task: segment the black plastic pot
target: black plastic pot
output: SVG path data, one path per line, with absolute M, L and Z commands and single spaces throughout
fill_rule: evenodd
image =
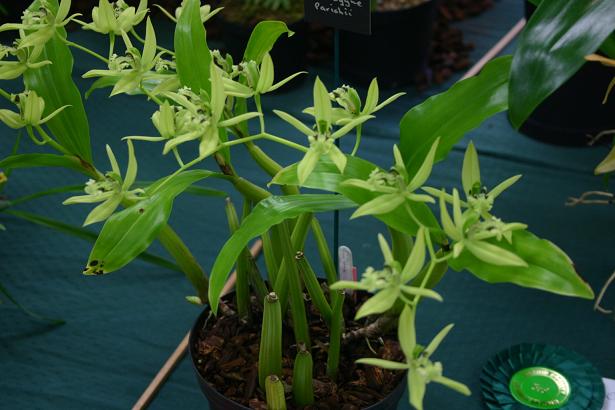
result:
M 295 34 L 290 37 L 284 35 L 280 36 L 270 53 L 274 63 L 275 75 L 275 82 L 297 72 L 307 70 L 307 28 L 305 22 L 301 21 L 287 25 Z M 224 51 L 232 55 L 235 62 L 241 61 L 244 52 L 253 28 L 225 20 L 221 15 L 220 24 L 224 41 Z M 280 90 L 288 89 L 300 84 L 303 80 L 305 76 L 300 76 L 284 86 Z
M 432 0 L 418 6 L 406 9 L 393 11 L 372 12 L 372 36 L 348 32 L 340 32 L 340 68 L 342 78 L 352 84 L 368 85 L 372 78 L 377 77 L 380 85 L 387 87 L 394 87 L 413 83 L 418 74 L 425 75 L 428 71 L 428 63 L 438 0 Z
M 520 129 L 523 134 L 547 143 L 572 146 L 582 146 L 588 144 L 588 135 L 594 135 L 604 130 L 615 129 L 615 97 L 610 98 L 606 104 L 601 104 L 607 87 L 615 74 L 615 70 L 595 62 L 585 64 L 564 84 L 537 107 Z M 536 7 L 526 1 L 525 13 L 528 20 Z
M 249 408 L 231 400 L 213 388 L 200 373 L 195 362 L 197 343 L 197 339 L 210 313 L 209 307 L 206 307 L 197 319 L 191 331 L 189 339 L 189 351 L 197 381 L 202 391 L 209 402 L 209 408 L 212 410 L 250 410 Z M 405 377 L 394 390 L 380 402 L 366 408 L 364 410 L 393 410 L 397 408 L 398 403 L 404 392 L 406 384 Z

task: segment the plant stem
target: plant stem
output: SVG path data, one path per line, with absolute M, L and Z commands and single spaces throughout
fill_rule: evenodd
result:
M 277 294 L 271 291 L 264 299 L 264 309 L 261 334 L 259 351 L 258 370 L 259 384 L 263 390 L 266 388 L 265 379 L 272 375 L 281 376 L 282 372 L 282 318 L 280 304 Z
M 208 280 L 203 270 L 194 257 L 188 248 L 174 230 L 166 223 L 158 235 L 158 240 L 175 260 L 196 291 L 202 303 L 207 303 L 208 285 Z
M 332 311 L 330 306 L 318 281 L 317 275 L 314 272 L 308 261 L 305 257 L 304 253 L 300 251 L 296 253 L 295 258 L 304 283 L 307 290 L 313 303 L 319 311 L 323 319 L 328 326 L 331 327 Z
M 280 260 L 275 253 L 272 240 L 269 234 L 269 232 L 265 232 L 261 237 L 263 244 L 263 251 L 267 272 L 267 276 L 271 285 L 276 283 L 277 274 L 280 266 Z
M 263 139 L 267 139 L 298 150 L 304 153 L 308 151 L 308 148 L 304 146 L 284 139 L 267 133 L 263 133 Z
M 298 343 L 298 350 L 293 368 L 293 396 L 295 404 L 299 407 L 311 406 L 314 402 L 313 385 L 313 362 L 312 355 L 304 343 Z
M 248 279 L 247 274 L 249 267 L 249 260 L 245 260 L 247 256 L 249 259 L 249 251 L 245 248 L 241 253 L 237 261 L 236 272 L 236 280 L 235 289 L 237 309 L 240 319 L 245 319 L 248 317 L 250 309 L 250 296 Z M 230 198 L 226 198 L 225 209 L 231 234 L 231 235 L 236 232 L 240 225 L 238 216 Z
M 266 378 L 265 386 L 266 396 L 267 410 L 286 410 L 286 403 L 285 396 L 284 387 L 279 377 L 275 375 L 271 375 Z
M 11 95 L 7 92 L 4 90 L 0 88 L 0 96 L 1 96 L 8 100 L 12 102 Z
M 361 141 L 362 125 L 358 125 L 356 129 L 356 137 L 355 144 L 351 153 L 351 156 L 355 156 L 359 148 Z
M 71 41 L 64 38 L 62 38 L 63 42 L 67 45 L 78 49 L 102 61 L 106 64 L 108 65 L 109 61 L 108 59 L 93 51 L 85 47 Z
M 284 242 L 289 242 L 286 238 L 282 236 L 280 229 L 274 229 L 276 242 L 274 242 L 275 246 L 276 247 L 281 250 L 281 262 L 274 287 L 280 296 L 282 308 L 285 312 L 288 292 L 286 291 L 288 284 L 289 268 L 289 264 L 295 265 L 294 259 L 287 259 L 284 250 Z M 290 237 L 290 244 L 292 244 L 292 250 L 293 258 L 295 252 L 303 248 L 304 246 L 310 221 L 313 216 L 309 213 L 299 215 L 291 236 Z M 281 223 L 287 225 L 289 221 Z
M 320 257 L 326 276 L 328 284 L 331 285 L 338 280 L 337 270 L 334 265 L 328 246 L 327 242 L 321 227 L 317 219 L 313 218 L 311 222 L 311 228 L 315 239 L 317 243 L 317 246 Z
M 342 334 L 342 330 L 344 326 L 343 309 L 343 304 L 345 299 L 345 295 L 344 291 L 336 291 L 337 295 L 333 305 L 332 317 L 330 331 L 330 339 L 327 360 L 327 374 L 332 380 L 336 380 L 338 375 L 340 356 L 340 350 Z
M 72 155 L 71 153 L 58 143 L 49 136 L 40 125 L 35 127 L 36 129 L 42 137 L 44 141 L 58 151 L 66 155 Z
M 108 58 L 110 61 L 114 52 L 115 38 L 115 33 L 111 32 L 110 31 L 109 36 L 110 39 L 109 50 Z
M 309 330 L 306 313 L 302 288 L 296 263 L 292 263 L 294 256 L 294 251 L 292 245 L 292 241 L 286 224 L 282 223 L 275 227 L 279 230 L 285 262 L 287 261 L 285 270 L 288 282 L 288 289 L 291 312 L 293 323 L 293 327 L 296 343 L 304 343 L 308 348 L 311 346 L 309 334 Z M 278 282 L 281 280 L 278 276 Z
M 264 134 L 265 132 L 264 114 L 262 108 L 261 99 L 261 95 L 257 93 L 254 96 L 254 100 L 257 110 L 261 115 L 259 117 L 259 121 L 261 134 Z

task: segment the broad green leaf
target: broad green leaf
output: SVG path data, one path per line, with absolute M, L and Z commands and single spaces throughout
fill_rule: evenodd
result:
M 511 67 L 509 99 L 509 116 L 513 125 L 518 129 L 539 104 L 555 91 L 585 63 L 584 57 L 596 51 L 607 37 L 612 33 L 615 26 L 615 0 L 543 0 L 535 11 L 521 34 Z
M 79 158 L 65 155 L 45 154 L 17 154 L 5 158 L 0 161 L 0 169 L 8 169 L 27 168 L 38 167 L 60 167 L 70 169 L 91 176 L 87 169 L 88 164 L 82 162 Z
M 395 362 L 387 360 L 374 358 L 363 358 L 356 361 L 357 364 L 362 364 L 379 367 L 381 368 L 393 370 L 405 370 L 409 368 L 409 365 L 405 363 Z
M 508 78 L 512 56 L 505 56 L 494 59 L 486 65 L 478 76 L 460 81 L 444 92 L 429 98 L 406 113 L 400 124 L 400 149 L 405 160 L 407 169 L 411 176 L 415 174 L 426 157 L 433 143 L 440 137 L 440 141 L 435 158 L 436 162 L 444 159 L 453 146 L 469 131 L 477 127 L 486 119 L 499 112 L 504 111 L 508 108 Z
M 177 175 L 167 182 L 158 184 L 155 192 L 148 197 L 112 216 L 106 221 L 90 254 L 85 272 L 87 274 L 105 274 L 118 270 L 127 264 L 144 251 L 153 241 L 166 223 L 170 215 L 175 197 L 194 183 L 211 175 L 210 171 L 186 171 Z
M 528 231 L 517 230 L 512 233 L 512 245 L 505 241 L 497 242 L 498 246 L 515 254 L 521 258 L 527 263 L 529 267 L 498 266 L 484 262 L 465 249 L 458 258 L 449 259 L 449 264 L 455 271 L 467 270 L 479 278 L 490 283 L 511 283 L 521 286 L 539 289 L 562 295 L 592 299 L 594 294 L 591 288 L 576 272 L 572 263 L 567 255 L 551 242 L 537 237 Z
M 239 255 L 251 239 L 263 234 L 271 227 L 287 219 L 294 218 L 306 212 L 323 212 L 350 208 L 354 206 L 353 202 L 339 195 L 321 194 L 304 194 L 300 195 L 280 196 L 272 196 L 260 201 L 252 211 L 249 216 L 245 218 L 240 227 L 225 244 L 219 253 L 211 271 L 209 293 L 209 300 L 213 311 L 217 312 L 219 298 L 228 276 Z
M 81 95 L 72 78 L 73 57 L 69 48 L 63 41 L 66 37 L 66 31 L 62 28 L 58 28 L 55 34 L 45 45 L 36 62 L 47 60 L 53 62 L 37 69 L 27 70 L 22 77 L 28 89 L 33 90 L 45 100 L 45 110 L 43 114 L 45 116 L 66 105 L 70 105 L 45 124 L 51 131 L 59 143 L 71 153 L 88 162 L 92 163 L 89 126 Z M 58 10 L 57 0 L 51 0 L 47 2 L 53 10 Z M 40 6 L 40 1 L 35 1 L 28 9 L 37 11 Z
M 92 243 L 96 241 L 97 237 L 96 233 L 80 226 L 76 226 L 59 221 L 43 216 L 27 212 L 10 209 L 10 210 L 4 212 L 17 218 L 67 234 Z M 153 254 L 147 252 L 143 252 L 137 257 L 140 259 L 151 264 L 159 266 L 164 268 L 181 272 L 181 270 L 175 263 Z
M 181 84 L 190 88 L 198 94 L 199 90 L 211 91 L 210 76 L 210 66 L 212 59 L 211 54 L 206 41 L 206 33 L 200 17 L 200 0 L 187 0 L 185 3 L 177 23 L 175 31 L 174 42 L 177 71 Z
M 278 21 L 262 21 L 256 25 L 252 32 L 244 53 L 244 61 L 255 60 L 259 65 L 266 53 L 270 52 L 278 38 L 283 34 L 287 34 L 290 38 L 294 33 L 290 31 L 284 22 Z

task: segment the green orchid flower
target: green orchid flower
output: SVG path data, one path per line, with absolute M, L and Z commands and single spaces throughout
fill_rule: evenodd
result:
M 97 69 L 86 72 L 82 78 L 88 78 L 101 77 L 91 88 L 99 88 L 99 84 L 106 85 L 114 85 L 110 95 L 111 96 L 123 93 L 132 93 L 139 92 L 143 83 L 149 81 L 166 78 L 166 75 L 157 73 L 153 70 L 165 52 L 156 53 L 156 35 L 152 23 L 148 17 L 146 25 L 146 34 L 144 47 L 142 52 L 135 48 L 126 33 L 122 32 L 122 36 L 126 47 L 126 54 L 123 56 L 112 55 L 109 61 L 107 70 L 103 70 Z
M 69 15 L 71 0 L 61 0 L 56 13 L 54 13 L 46 0 L 40 0 L 40 9 L 34 10 L 26 9 L 22 16 L 22 23 L 10 23 L 0 26 L 0 32 L 11 30 L 18 30 L 21 36 L 17 41 L 17 47 L 22 48 L 35 47 L 42 48 L 55 34 L 57 29 L 66 25 L 81 14 Z
M 331 286 L 332 290 L 348 289 L 369 291 L 375 294 L 362 305 L 356 314 L 355 319 L 359 319 L 366 316 L 385 312 L 392 308 L 396 301 L 400 299 L 405 303 L 412 303 L 410 299 L 416 296 L 426 297 L 442 302 L 442 298 L 438 293 L 432 290 L 408 285 L 408 282 L 416 277 L 424 265 L 426 252 L 425 243 L 426 232 L 423 227 L 419 229 L 416 242 L 405 266 L 403 266 L 393 258 L 392 251 L 383 235 L 378 235 L 378 240 L 384 259 L 384 267 L 380 270 L 376 270 L 372 267 L 368 267 L 361 277 L 361 281 L 338 281 Z
M 439 143 L 438 138 L 432 146 L 426 158 L 416 174 L 410 178 L 397 145 L 393 148 L 395 163 L 389 172 L 378 169 L 373 170 L 368 180 L 350 179 L 343 182 L 343 186 L 351 186 L 383 194 L 360 206 L 352 215 L 352 219 L 367 215 L 378 215 L 388 213 L 403 205 L 408 201 L 416 202 L 435 203 L 434 199 L 429 195 L 415 193 L 425 182 L 431 173 L 437 148 Z
M 200 7 L 200 14 L 201 22 L 204 23 L 220 12 L 224 7 L 220 7 L 212 10 L 212 7 L 209 5 L 204 5 Z M 186 0 L 183 0 L 181 6 L 177 7 L 175 11 L 174 16 L 169 13 L 166 9 L 161 6 L 156 4 L 155 6 L 159 8 L 166 16 L 176 23 L 180 16 L 185 5 Z
M 0 80 L 10 80 L 20 77 L 23 73 L 29 69 L 35 69 L 52 63 L 49 60 L 37 61 L 43 51 L 43 47 L 22 48 L 18 48 L 2 45 L 0 45 Z M 16 57 L 16 60 L 10 61 L 3 60 L 8 56 Z
M 478 156 L 474 143 L 470 142 L 465 152 L 462 170 L 462 184 L 466 199 L 466 201 L 460 201 L 461 206 L 472 210 L 485 219 L 491 218 L 490 212 L 493 207 L 496 198 L 521 178 L 521 174 L 509 178 L 497 185 L 493 189 L 489 190 L 482 184 Z M 453 203 L 453 197 L 449 194 L 433 187 L 422 187 L 424 191 L 435 197 L 442 197 L 449 203 Z
M 262 61 L 259 66 L 255 61 L 242 62 L 236 67 L 237 74 L 240 78 L 245 79 L 248 88 L 252 90 L 252 95 L 256 94 L 260 95 L 275 91 L 297 77 L 303 74 L 308 74 L 305 71 L 297 72 L 274 84 L 274 65 L 269 53 L 266 53 L 263 57 Z M 233 89 L 232 85 L 227 78 L 225 81 L 225 88 Z
M 67 199 L 62 203 L 65 205 L 103 202 L 93 209 L 87 217 L 83 225 L 84 226 L 103 221 L 109 218 L 115 211 L 123 200 L 136 201 L 143 199 L 144 189 L 139 189 L 129 190 L 135 181 L 137 173 L 137 163 L 132 142 L 128 140 L 128 164 L 124 178 L 122 178 L 119 166 L 115 156 L 109 145 L 106 146 L 107 154 L 112 170 L 106 173 L 102 179 L 97 181 L 90 179 L 86 184 L 84 190 L 87 195 L 75 196 Z
M 379 85 L 375 77 L 370 84 L 364 106 L 356 89 L 347 85 L 343 85 L 333 91 L 329 95 L 331 99 L 340 107 L 333 107 L 333 122 L 337 125 L 344 125 L 356 118 L 367 115 L 372 115 L 407 93 L 403 92 L 397 93 L 378 104 L 379 94 Z M 310 107 L 303 110 L 304 113 L 314 116 L 314 107 Z
M 45 103 L 44 99 L 38 95 L 35 91 L 31 90 L 19 94 L 11 96 L 13 102 L 19 109 L 19 113 L 6 109 L 0 109 L 0 120 L 12 129 L 19 129 L 25 127 L 36 127 L 41 125 L 53 118 L 69 106 L 68 105 L 61 107 L 44 117 Z
M 423 402 L 427 384 L 433 382 L 441 384 L 459 393 L 468 396 L 472 394 L 469 388 L 464 384 L 444 376 L 442 362 L 432 362 L 431 357 L 455 325 L 450 324 L 441 330 L 426 347 L 417 344 L 415 320 L 415 309 L 406 304 L 400 316 L 398 327 L 398 337 L 401 348 L 406 358 L 405 363 L 373 358 L 364 358 L 356 361 L 360 364 L 364 364 L 392 370 L 408 370 L 408 375 L 407 379 L 410 402 L 416 410 L 423 410 Z
M 283 111 L 273 110 L 277 115 L 285 121 L 307 136 L 310 146 L 303 159 L 299 162 L 298 169 L 298 179 L 301 184 L 305 182 L 316 166 L 320 158 L 325 155 L 329 156 L 340 172 L 343 173 L 347 162 L 347 159 L 343 152 L 336 146 L 334 142 L 350 132 L 355 128 L 373 117 L 372 115 L 362 115 L 352 120 L 336 130 L 333 130 L 334 124 L 334 113 L 328 91 L 320 79 L 317 76 L 313 90 L 315 124 L 312 129 L 293 116 Z
M 147 0 L 141 0 L 137 8 L 130 6 L 123 0 L 119 0 L 115 2 L 111 3 L 107 0 L 99 0 L 99 6 L 92 9 L 92 23 L 82 24 L 83 28 L 95 31 L 102 34 L 108 34 L 119 35 L 130 32 L 136 25 L 140 24 L 147 14 Z
M 183 88 L 175 92 L 165 92 L 161 95 L 169 100 L 160 105 L 159 110 L 153 114 L 152 121 L 159 133 L 160 137 L 142 136 L 131 136 L 126 139 L 149 141 L 166 141 L 163 151 L 163 155 L 175 150 L 179 145 L 191 141 L 199 140 L 199 158 L 204 158 L 219 150 L 221 142 L 218 134 L 226 128 L 262 115 L 256 112 L 250 112 L 226 119 L 223 118 L 227 95 L 225 91 L 222 75 L 222 70 L 212 62 L 211 67 L 211 98 L 204 94 L 198 95 L 188 88 Z
M 449 214 L 444 196 L 440 194 L 440 213 L 442 226 L 446 234 L 454 241 L 453 250 L 453 257 L 457 258 L 465 248 L 479 259 L 487 263 L 500 266 L 511 266 L 528 267 L 527 263 L 517 255 L 492 243 L 485 241 L 494 237 L 498 240 L 505 238 L 510 242 L 512 238 L 512 231 L 526 228 L 526 225 L 517 223 L 505 224 L 496 218 L 490 217 L 484 221 L 480 221 L 480 214 L 470 209 L 463 213 L 458 191 L 454 189 L 452 194 L 453 202 L 453 219 Z

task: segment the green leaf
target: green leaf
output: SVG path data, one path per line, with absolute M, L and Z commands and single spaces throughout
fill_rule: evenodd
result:
M 71 153 L 88 162 L 92 163 L 89 124 L 80 93 L 72 78 L 73 57 L 69 48 L 63 41 L 66 37 L 66 31 L 62 28 L 58 28 L 55 34 L 45 45 L 36 62 L 47 60 L 53 62 L 36 69 L 31 69 L 26 71 L 23 76 L 24 82 L 29 90 L 33 90 L 45 100 L 45 110 L 43 114 L 45 116 L 66 105 L 71 105 L 45 124 L 51 131 L 59 143 Z M 51 0 L 47 2 L 53 10 L 57 11 L 58 5 L 57 0 Z M 32 10 L 38 10 L 40 2 L 36 1 L 28 8 Z
M 387 360 L 374 358 L 363 358 L 356 361 L 357 364 L 362 364 L 379 367 L 381 368 L 393 370 L 405 370 L 409 368 L 409 364 L 403 363 L 395 362 Z
M 88 175 L 92 175 L 85 169 L 88 165 L 82 162 L 79 158 L 65 155 L 45 154 L 20 154 L 7 157 L 0 161 L 0 168 L 5 169 L 31 168 L 34 167 L 60 167 L 69 169 Z
M 206 33 L 200 17 L 200 0 L 187 0 L 184 5 L 176 26 L 174 40 L 175 53 L 177 67 L 177 71 L 181 85 L 189 87 L 198 94 L 199 90 L 211 91 L 210 76 L 210 66 L 212 59 L 211 54 L 206 41 Z
M 279 196 L 272 196 L 260 201 L 250 214 L 242 223 L 240 227 L 225 244 L 219 253 L 211 271 L 209 293 L 209 300 L 213 311 L 217 312 L 219 298 L 229 273 L 239 255 L 251 239 L 263 234 L 271 227 L 287 219 L 294 218 L 306 212 L 322 212 L 350 208 L 355 204 L 342 196 L 323 194 L 303 194 L 301 195 Z
M 490 283 L 511 283 L 521 286 L 543 290 L 562 295 L 591 299 L 595 296 L 589 285 L 577 274 L 571 261 L 565 253 L 551 242 L 537 237 L 528 231 L 517 230 L 512 233 L 512 245 L 505 241 L 497 242 L 498 246 L 515 254 L 521 258 L 527 263 L 529 267 L 497 266 L 482 261 L 465 249 L 458 258 L 449 259 L 449 264 L 455 271 L 467 270 L 479 278 Z
M 260 21 L 255 27 L 252 32 L 244 53 L 244 61 L 248 61 L 253 60 L 260 64 L 265 54 L 270 52 L 278 38 L 285 33 L 290 37 L 295 33 L 289 30 L 285 23 L 280 21 Z
M 104 225 L 89 257 L 87 266 L 84 274 L 103 274 L 115 271 L 123 267 L 144 251 L 153 241 L 166 223 L 170 215 L 175 197 L 194 183 L 211 175 L 211 172 L 195 170 L 181 173 L 168 180 L 159 184 L 151 196 L 110 217 Z
M 408 111 L 403 118 L 400 125 L 400 149 L 405 160 L 409 175 L 414 175 L 426 157 L 433 144 L 439 136 L 440 140 L 435 157 L 436 162 L 441 161 L 458 141 L 469 131 L 479 126 L 483 121 L 491 116 L 508 108 L 508 77 L 512 58 L 508 55 L 494 59 L 486 65 L 478 76 L 466 79 L 455 84 L 448 90 L 432 97 Z
M 585 62 L 584 57 L 596 51 L 602 43 L 612 32 L 615 27 L 615 2 L 611 0 L 544 0 L 537 8 L 520 36 L 511 67 L 509 101 L 509 116 L 514 127 L 519 128 L 537 106 L 556 90 L 578 70 Z
M 11 209 L 4 212 L 13 216 L 41 226 L 47 227 L 62 233 L 93 243 L 96 241 L 97 237 L 96 233 L 82 227 L 72 225 L 43 216 L 31 213 Z M 151 253 L 144 252 L 137 257 L 146 262 L 171 270 L 181 272 L 181 269 L 174 263 Z

